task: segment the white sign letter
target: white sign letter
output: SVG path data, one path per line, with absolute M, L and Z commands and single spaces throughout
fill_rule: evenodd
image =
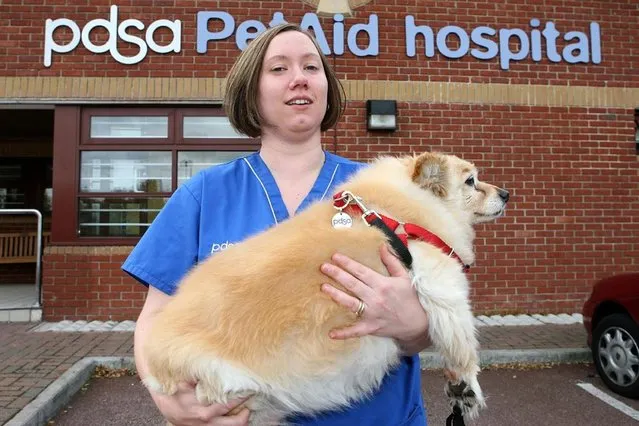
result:
M 66 18 L 62 18 L 54 20 L 47 19 L 45 23 L 44 61 L 44 67 L 50 67 L 52 62 L 51 58 L 52 52 L 61 53 L 67 53 L 71 51 L 77 46 L 80 41 L 81 37 L 80 29 L 76 23 Z M 57 28 L 61 27 L 64 26 L 70 29 L 72 33 L 72 39 L 67 45 L 60 45 L 53 40 L 53 34 Z

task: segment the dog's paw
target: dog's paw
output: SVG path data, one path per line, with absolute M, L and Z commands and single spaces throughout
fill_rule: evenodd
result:
M 200 380 L 195 387 L 195 394 L 197 399 L 201 404 L 208 405 L 219 402 L 227 402 L 223 397 L 224 397 L 218 390 L 206 385 L 206 383 Z
M 151 391 L 162 394 L 167 395 L 173 395 L 177 390 L 177 384 L 172 382 L 170 383 L 166 383 L 162 384 L 159 380 L 149 374 L 146 378 L 142 379 L 142 382 L 145 387 Z
M 445 390 L 451 406 L 455 412 L 455 406 L 459 410 L 464 417 L 474 418 L 478 415 L 479 409 L 484 407 L 485 404 L 482 392 L 476 379 L 472 378 L 468 382 L 461 380 L 456 383 L 448 381 Z
M 225 392 L 218 388 L 208 385 L 203 381 L 199 381 L 195 388 L 195 392 L 196 398 L 201 404 L 208 405 L 215 403 L 227 403 L 229 400 L 243 398 L 249 398 L 255 395 L 255 391 L 235 391 L 231 393 Z M 245 406 L 248 401 L 246 401 L 235 408 L 236 412 L 231 414 L 235 414 L 241 411 Z

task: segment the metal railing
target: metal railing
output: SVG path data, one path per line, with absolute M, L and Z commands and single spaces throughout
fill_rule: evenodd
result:
M 11 215 L 32 214 L 37 217 L 37 226 L 36 249 L 36 263 L 35 284 L 38 307 L 42 307 L 41 282 L 41 272 L 42 250 L 42 240 L 43 226 L 42 215 L 37 209 L 0 209 L 0 215 Z

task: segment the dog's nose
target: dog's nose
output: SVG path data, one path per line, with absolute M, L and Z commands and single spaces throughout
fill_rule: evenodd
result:
M 509 193 L 507 190 L 499 189 L 498 190 L 498 194 L 500 197 L 504 202 L 504 203 L 508 202 L 509 198 Z

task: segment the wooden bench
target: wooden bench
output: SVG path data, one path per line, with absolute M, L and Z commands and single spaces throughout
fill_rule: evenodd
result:
M 0 264 L 25 263 L 35 263 L 37 255 L 37 232 L 15 232 L 13 233 L 0 233 Z M 50 232 L 44 232 L 42 239 L 42 250 L 50 242 Z

